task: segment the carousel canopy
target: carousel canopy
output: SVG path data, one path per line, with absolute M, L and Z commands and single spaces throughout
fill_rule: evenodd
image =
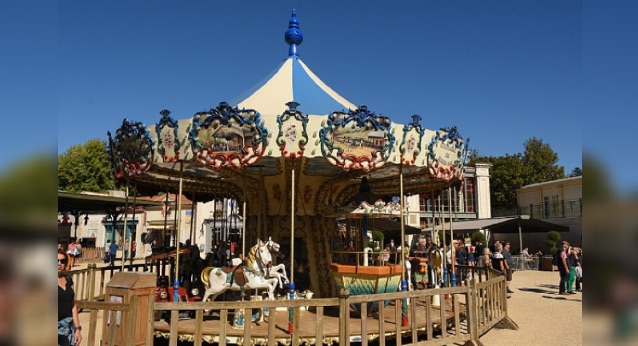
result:
M 399 195 L 399 174 L 403 175 L 404 194 L 435 191 L 460 181 L 467 152 L 467 142 L 462 139 L 455 126 L 437 130 L 428 130 L 422 127 L 420 115 L 412 115 L 412 121 L 406 125 L 395 124 L 389 117 L 376 113 L 364 105 L 356 106 L 338 94 L 318 78 L 299 58 L 299 46 L 304 39 L 294 9 L 284 38 L 288 46 L 288 57 L 271 75 L 255 87 L 235 105 L 223 102 L 208 111 L 195 113 L 191 118 L 175 120 L 167 109 L 160 111 L 161 117 L 156 124 L 147 125 L 125 119 L 113 136 L 109 133 L 109 151 L 116 181 L 134 183 L 139 191 L 150 195 L 165 191 L 178 192 L 179 180 L 183 181 L 183 192 L 199 201 L 223 198 L 248 199 L 261 209 L 260 213 L 285 214 L 291 212 L 282 205 L 290 205 L 291 177 L 294 169 L 299 212 L 306 215 L 331 214 L 349 204 L 357 191 L 362 177 L 368 177 L 373 195 L 385 198 Z

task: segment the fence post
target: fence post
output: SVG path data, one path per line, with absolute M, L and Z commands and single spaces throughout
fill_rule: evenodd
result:
M 155 301 L 154 296 L 149 297 L 149 302 L 147 308 L 146 314 L 146 318 L 141 320 L 146 322 L 147 328 L 147 333 L 145 337 L 146 345 L 152 345 L 154 337 L 154 305 Z M 196 320 L 199 322 L 202 320 Z M 220 325 L 222 324 L 220 321 Z
M 349 290 L 346 288 L 341 288 L 339 292 L 339 346 L 349 346 L 349 333 L 348 329 L 349 319 L 349 305 L 348 301 L 349 295 Z
M 88 282 L 88 291 L 89 289 L 88 296 L 88 301 L 95 301 L 95 288 L 96 290 L 95 283 L 95 269 L 96 265 L 92 263 L 88 265 L 88 273 L 89 277 Z
M 474 277 L 470 280 L 469 278 L 467 281 L 468 289 L 467 298 L 467 308 L 468 312 L 467 321 L 470 338 L 469 344 L 480 345 L 481 343 L 479 339 L 478 326 L 477 306 L 476 293 L 476 278 Z

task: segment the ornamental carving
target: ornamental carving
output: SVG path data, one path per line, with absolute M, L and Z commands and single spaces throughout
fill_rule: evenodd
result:
M 116 132 L 113 138 L 109 130 L 107 133 L 109 141 L 107 152 L 113 164 L 114 174 L 117 179 L 128 177 L 143 175 L 150 169 L 154 162 L 153 157 L 153 140 L 146 130 L 145 126 L 140 122 L 132 122 L 124 119 L 120 128 Z

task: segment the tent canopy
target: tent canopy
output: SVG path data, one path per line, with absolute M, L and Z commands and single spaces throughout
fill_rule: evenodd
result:
M 523 216 L 513 216 L 511 217 L 505 217 L 460 221 L 453 222 L 453 229 L 454 233 L 470 233 L 479 230 L 487 230 L 493 233 L 519 233 L 519 224 L 522 233 L 541 233 L 550 231 L 565 232 L 569 232 L 569 227 L 552 223 L 538 219 L 534 219 Z M 435 230 L 442 230 L 441 225 L 436 225 Z M 431 228 L 426 229 L 431 231 Z M 449 223 L 447 227 L 449 230 Z
M 58 212 L 71 212 L 78 211 L 89 214 L 98 213 L 103 213 L 125 207 L 126 202 L 126 197 L 120 197 L 101 195 L 76 193 L 58 190 Z M 161 202 L 145 200 L 141 200 L 138 198 L 135 203 L 137 207 L 162 206 Z M 133 198 L 129 198 L 129 205 L 133 207 Z
M 401 225 L 400 221 L 395 221 L 391 219 L 383 218 L 377 218 L 369 220 L 369 228 L 372 230 L 378 230 L 384 233 L 384 239 L 394 239 L 398 241 L 401 237 Z M 405 235 L 421 234 L 421 229 L 407 225 L 404 225 Z

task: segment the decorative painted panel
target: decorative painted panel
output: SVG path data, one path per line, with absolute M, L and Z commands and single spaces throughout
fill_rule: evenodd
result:
M 179 153 L 180 145 L 178 135 L 178 122 L 171 117 L 170 116 L 170 110 L 163 109 L 160 113 L 163 117 L 156 126 L 156 130 L 158 141 L 158 151 L 162 156 L 164 162 L 175 162 L 179 160 Z
M 280 149 L 282 154 L 285 158 L 289 158 L 293 157 L 297 158 L 301 158 L 304 152 L 305 146 L 308 142 L 307 126 L 308 120 L 308 116 L 297 110 L 299 103 L 293 101 L 285 104 L 290 108 L 276 118 L 279 125 L 279 131 L 276 142 Z
M 432 177 L 440 181 L 449 181 L 455 178 L 461 179 L 463 169 L 467 155 L 467 146 L 469 143 L 469 137 L 466 144 L 457 131 L 456 125 L 450 128 L 444 128 L 436 131 L 435 137 L 431 141 L 428 146 L 428 169 Z
M 368 110 L 366 106 L 362 105 L 356 110 L 351 110 L 346 113 L 342 112 L 334 112 L 329 115 L 327 124 L 319 131 L 322 154 L 330 164 L 340 167 L 347 172 L 351 169 L 369 171 L 381 167 L 386 163 L 395 143 L 395 138 L 391 131 L 391 120 L 387 117 L 376 114 Z
M 399 147 L 401 158 L 401 163 L 405 165 L 414 165 L 416 158 L 421 152 L 422 139 L 424 132 L 420 124 L 421 120 L 421 116 L 415 114 L 412 117 L 412 121 L 403 128 L 403 137 L 401 145 Z
M 262 123 L 260 114 L 254 110 L 233 108 L 223 101 L 218 107 L 206 112 L 197 112 L 192 121 L 192 128 L 189 134 L 192 148 L 197 160 L 201 164 L 215 169 L 219 169 L 227 167 L 238 168 L 251 165 L 260 160 L 263 155 L 267 142 L 268 132 Z

